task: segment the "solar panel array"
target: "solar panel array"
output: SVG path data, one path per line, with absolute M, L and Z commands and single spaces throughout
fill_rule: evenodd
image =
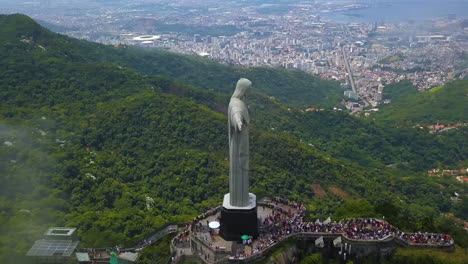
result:
M 28 256 L 62 256 L 66 257 L 71 256 L 77 247 L 80 241 L 64 240 L 47 240 L 43 239 L 41 240 L 37 240 L 30 250 L 25 254 Z

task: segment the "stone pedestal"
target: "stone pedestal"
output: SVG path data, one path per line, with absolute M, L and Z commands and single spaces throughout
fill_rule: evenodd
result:
M 229 241 L 233 241 L 240 240 L 242 235 L 248 235 L 257 238 L 259 234 L 258 229 L 257 206 L 256 201 L 256 197 L 253 193 L 249 193 L 249 203 L 247 206 L 239 207 L 230 205 L 230 198 L 228 193 L 224 197 L 223 205 L 221 209 L 220 230 L 220 236 L 225 240 Z

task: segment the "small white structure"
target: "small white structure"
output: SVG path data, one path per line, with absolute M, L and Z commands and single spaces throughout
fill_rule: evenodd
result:
M 322 235 L 320 238 L 319 236 L 319 238 L 315 240 L 315 246 L 319 248 L 323 248 L 324 246 L 324 240 Z
M 212 229 L 216 229 L 220 227 L 220 223 L 217 221 L 213 221 L 209 223 L 209 227 Z
M 217 221 L 213 221 L 208 224 L 208 225 L 210 229 L 212 229 L 214 234 L 217 235 L 219 233 L 220 223 Z
M 133 38 L 132 40 L 135 41 L 152 41 L 157 40 L 161 38 L 161 36 L 157 35 L 145 35 L 141 36 L 138 36 Z

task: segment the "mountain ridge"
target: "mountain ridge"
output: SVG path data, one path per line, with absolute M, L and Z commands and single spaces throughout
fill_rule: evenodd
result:
M 315 105 L 319 103 L 329 106 L 338 105 L 343 91 L 336 82 L 320 80 L 319 78 L 298 70 L 286 70 L 278 68 L 269 68 L 265 67 L 257 68 L 238 67 L 220 64 L 208 59 L 192 56 L 182 55 L 166 51 L 156 50 L 143 50 L 139 48 L 127 47 L 115 47 L 83 41 L 73 41 L 73 46 L 70 37 L 54 34 L 48 30 L 43 28 L 28 17 L 21 15 L 12 15 L 8 16 L 2 15 L 5 27 L 1 32 L 3 38 L 10 39 L 18 34 L 23 34 L 26 39 L 31 38 L 45 48 L 49 47 L 52 55 L 58 58 L 66 58 L 78 61 L 91 62 L 109 62 L 133 69 L 148 75 L 161 75 L 189 83 L 193 86 L 218 92 L 228 92 L 232 90 L 231 84 L 241 77 L 261 80 L 253 85 L 257 91 L 273 96 L 287 104 L 292 104 L 304 106 Z M 65 52 L 59 53 L 53 53 L 57 46 Z M 22 24 L 22 27 L 17 27 L 11 24 Z M 301 96 L 296 95 L 300 92 Z

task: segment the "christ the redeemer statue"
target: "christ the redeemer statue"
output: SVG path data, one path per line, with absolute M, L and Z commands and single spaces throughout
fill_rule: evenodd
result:
M 248 79 L 242 78 L 237 83 L 235 91 L 230 101 L 228 109 L 229 148 L 230 159 L 229 184 L 230 197 L 229 201 L 231 206 L 242 207 L 249 205 L 249 130 L 250 119 L 247 107 L 243 101 L 246 91 L 251 87 L 251 83 Z
M 231 98 L 228 109 L 229 153 L 230 162 L 229 181 L 229 193 L 224 195 L 223 206 L 221 207 L 220 228 L 220 235 L 226 240 L 234 241 L 239 239 L 242 235 L 249 235 L 255 238 L 258 237 L 258 225 L 256 196 L 249 192 L 249 128 L 250 120 L 247 106 L 243 100 L 247 90 L 251 87 L 251 83 L 248 79 L 242 78 L 237 83 L 236 88 Z

